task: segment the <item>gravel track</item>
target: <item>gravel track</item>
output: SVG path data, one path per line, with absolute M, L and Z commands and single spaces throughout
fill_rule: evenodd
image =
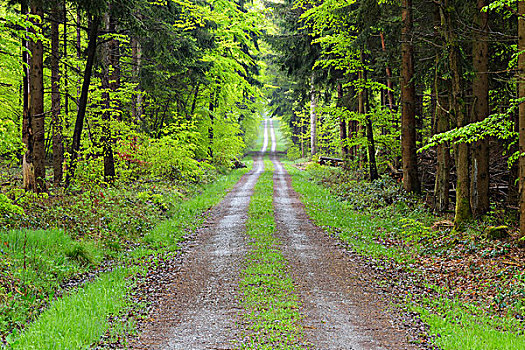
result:
M 131 344 L 133 349 L 183 349 L 190 350 L 239 348 L 242 340 L 239 318 L 241 313 L 238 295 L 239 274 L 248 248 L 244 232 L 248 207 L 255 183 L 264 169 L 262 154 L 268 147 L 268 128 L 271 136 L 271 158 L 274 165 L 274 201 L 277 236 L 280 241 L 283 254 L 289 263 L 289 272 L 302 305 L 303 324 L 307 341 L 315 349 L 323 350 L 400 349 L 418 349 L 408 342 L 405 330 L 396 328 L 395 316 L 391 314 L 388 302 L 379 298 L 381 294 L 368 267 L 360 262 L 359 258 L 341 246 L 337 240 L 330 237 L 310 221 L 297 193 L 292 189 L 290 177 L 275 154 L 275 136 L 272 120 L 263 122 L 265 127 L 263 149 L 255 156 L 254 169 L 244 176 L 219 205 L 214 208 L 204 226 L 199 230 L 193 243 L 186 247 L 180 266 L 174 268 L 169 283 L 162 285 L 162 290 L 146 322 L 142 322 L 139 337 Z

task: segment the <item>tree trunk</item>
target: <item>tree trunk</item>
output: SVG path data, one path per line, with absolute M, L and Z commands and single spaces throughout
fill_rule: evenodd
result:
M 468 118 L 465 112 L 464 94 L 462 84 L 462 71 L 460 61 L 460 53 L 456 37 L 448 9 L 448 1 L 444 0 L 444 6 L 440 8 L 444 36 L 449 58 L 449 67 L 452 79 L 452 90 L 451 109 L 456 119 L 456 123 L 457 127 L 462 127 L 468 124 Z M 465 143 L 458 143 L 456 146 L 456 166 L 457 174 L 456 197 L 456 203 L 454 225 L 457 230 L 463 230 L 464 224 L 472 218 L 470 202 L 470 187 L 469 164 L 469 146 Z
M 341 142 L 341 155 L 344 160 L 348 158 L 349 151 L 347 143 L 348 136 L 345 118 L 341 114 L 339 117 L 340 140 Z M 339 81 L 337 85 L 338 101 L 337 103 L 340 110 L 342 111 L 344 110 L 343 105 L 343 90 L 342 83 Z
M 414 63 L 412 37 L 413 24 L 412 13 L 412 0 L 402 0 L 401 4 L 402 18 L 402 35 L 401 52 L 402 56 L 401 77 L 401 102 L 402 106 L 401 127 L 402 160 L 403 166 L 403 185 L 405 190 L 409 192 L 420 193 L 421 189 L 418 173 L 418 169 L 416 151 L 416 121 L 415 117 L 416 99 L 415 86 L 413 81 L 414 73 Z
M 31 140 L 32 146 L 32 154 L 34 177 L 35 182 L 32 190 L 39 192 L 45 191 L 45 132 L 44 128 L 45 124 L 44 103 L 44 85 L 43 62 L 44 55 L 43 48 L 43 44 L 41 40 L 36 41 L 30 40 L 29 44 L 32 57 L 31 58 L 29 86 L 30 85 L 29 100 L 30 125 L 32 136 Z M 43 18 L 43 10 L 40 6 L 31 5 L 31 14 Z M 35 23 L 35 25 L 41 26 L 41 23 Z
M 113 151 L 112 146 L 112 137 L 110 123 L 112 118 L 111 105 L 111 98 L 110 91 L 115 91 L 118 89 L 119 77 L 115 75 L 116 68 L 113 57 L 115 48 L 114 40 L 112 39 L 103 44 L 101 48 L 100 61 L 102 65 L 101 77 L 101 85 L 103 91 L 102 96 L 104 107 L 104 111 L 102 114 L 102 133 L 100 141 L 103 149 L 104 167 L 104 178 L 106 182 L 110 183 L 114 181 L 115 177 L 115 168 Z M 106 33 L 112 33 L 114 29 L 112 25 L 109 13 L 103 14 Z
M 316 112 L 317 106 L 317 92 L 315 89 L 314 79 L 314 75 L 312 72 L 311 79 L 311 88 L 310 95 L 311 93 L 310 114 L 310 135 L 311 151 L 311 155 L 314 156 L 317 152 L 317 110 Z
M 369 172 L 370 180 L 373 181 L 379 179 L 377 168 L 375 154 L 375 142 L 374 140 L 372 122 L 369 113 L 369 102 L 368 89 L 364 88 L 362 91 L 362 110 L 364 114 L 365 119 L 365 123 L 367 142 L 368 160 Z M 365 69 L 363 67 L 362 76 L 365 85 L 367 81 L 367 74 Z M 364 59 L 362 55 L 362 62 L 364 65 Z
M 394 97 L 392 77 L 392 71 L 388 64 L 386 64 L 385 71 L 386 69 L 387 80 L 386 78 L 387 83 L 387 87 L 386 94 L 388 102 L 388 106 L 391 111 L 395 110 L 394 109 Z M 385 41 L 383 32 L 381 30 L 380 34 L 382 49 L 382 50 L 385 54 L 387 53 Z
M 450 175 L 451 161 L 449 145 L 447 141 L 446 143 L 442 143 L 437 146 L 437 161 L 434 194 L 434 210 L 437 212 L 444 212 L 448 210 L 449 206 Z M 439 98 L 438 72 L 436 68 L 436 80 L 435 84 L 436 98 L 436 109 L 435 113 L 436 117 L 436 133 L 441 133 L 450 130 L 450 123 L 447 111 L 449 102 Z
M 134 81 L 137 85 L 135 89 L 135 94 L 133 95 L 132 108 L 132 117 L 135 122 L 140 123 L 142 119 L 142 113 L 143 115 L 142 106 L 142 94 L 140 90 L 140 72 L 142 61 L 142 50 L 141 45 L 137 38 L 132 38 L 132 74 Z
M 473 65 L 475 73 L 473 84 L 474 106 L 474 121 L 483 121 L 489 114 L 489 86 L 488 73 L 489 55 L 488 51 L 489 47 L 487 39 L 488 33 L 488 12 L 482 10 L 487 4 L 488 0 L 477 0 L 478 11 L 475 18 L 475 33 L 473 43 Z M 479 216 L 485 214 L 489 209 L 489 141 L 486 137 L 485 139 L 478 141 L 474 144 L 472 170 L 471 193 L 471 204 L 474 215 Z
M 92 75 L 92 70 L 96 52 L 96 46 L 100 22 L 100 18 L 96 16 L 91 23 L 90 31 L 87 54 L 88 54 L 85 68 L 81 94 L 79 100 L 77 117 L 76 118 L 71 149 L 71 161 L 70 168 L 66 176 L 66 187 L 68 187 L 73 177 L 80 148 L 80 143 L 84 120 L 87 106 L 89 87 Z
M 525 156 L 523 156 L 525 149 L 525 104 L 520 102 L 519 107 L 519 149 L 520 153 L 519 162 L 519 172 L 520 210 L 520 245 L 521 247 L 525 246 L 525 240 L 523 239 L 525 236 Z M 525 98 L 525 55 L 523 52 L 525 49 L 525 1 L 521 0 L 518 3 L 518 11 L 519 15 L 518 20 L 518 52 L 522 53 L 518 57 L 518 87 L 519 91 L 518 98 L 521 99 Z
M 51 87 L 52 91 L 51 95 L 52 103 L 53 146 L 53 171 L 54 183 L 57 187 L 62 181 L 62 167 L 64 155 L 62 129 L 61 106 L 60 83 L 60 56 L 59 52 L 60 48 L 59 26 L 60 8 L 57 0 L 52 12 L 51 33 Z
M 22 39 L 22 45 L 24 49 L 22 52 L 23 67 L 23 76 L 22 80 L 23 90 L 23 109 L 22 132 L 22 140 L 26 149 L 23 155 L 22 167 L 23 177 L 23 187 L 27 190 L 35 189 L 35 182 L 33 162 L 32 141 L 31 116 L 29 110 L 29 95 L 30 89 L 29 84 L 30 74 L 29 70 L 30 62 L 30 55 L 26 50 L 30 49 L 27 39 Z M 21 13 L 25 15 L 29 15 L 28 0 L 24 0 L 21 3 Z

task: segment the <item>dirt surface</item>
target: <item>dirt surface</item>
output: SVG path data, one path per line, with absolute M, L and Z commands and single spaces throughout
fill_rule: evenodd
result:
M 237 294 L 240 266 L 246 252 L 244 229 L 247 210 L 254 186 L 264 166 L 260 157 L 254 162 L 254 168 L 250 173 L 246 174 L 219 205 L 213 209 L 203 228 L 199 231 L 196 239 L 185 253 L 180 270 L 172 271 L 175 275 L 171 282 L 162 287 L 162 293 L 158 295 L 159 300 L 140 330 L 140 335 L 131 345 L 131 349 L 182 349 L 186 350 L 215 349 L 231 349 L 234 342 L 238 340 L 239 334 L 236 324 L 237 314 L 239 310 Z
M 388 303 L 380 299 L 377 286 L 366 267 L 361 266 L 357 257 L 353 256 L 334 239 L 330 237 L 310 221 L 296 192 L 292 189 L 290 177 L 279 161 L 277 157 L 271 157 L 275 167 L 274 178 L 274 201 L 277 233 L 282 245 L 283 254 L 290 264 L 290 273 L 295 283 L 297 292 L 303 304 L 304 326 L 308 341 L 313 344 L 315 349 L 338 350 L 347 349 L 418 349 L 407 342 L 405 331 L 395 327 L 392 316 L 387 309 Z
M 391 313 L 388 300 L 380 298 L 385 293 L 377 285 L 370 267 L 313 224 L 309 219 L 297 193 L 292 189 L 290 177 L 280 163 L 274 152 L 271 156 L 275 168 L 274 179 L 274 202 L 277 233 L 283 253 L 289 264 L 289 272 L 302 305 L 303 324 L 309 348 L 327 350 L 394 349 L 418 349 L 407 341 L 406 331 Z M 239 349 L 243 339 L 239 319 L 241 313 L 238 295 L 239 275 L 247 249 L 244 232 L 248 206 L 256 182 L 264 167 L 261 155 L 255 157 L 254 169 L 242 178 L 220 205 L 213 209 L 203 228 L 199 230 L 191 245 L 186 247 L 178 266 L 173 266 L 168 272 L 171 276 L 162 279 L 170 282 L 156 286 L 156 299 L 146 321 L 141 324 L 139 336 L 131 345 L 132 349 Z M 275 150 L 275 136 L 272 123 L 264 123 L 269 128 L 272 141 L 271 149 Z M 265 130 L 264 151 L 268 148 L 268 130 Z

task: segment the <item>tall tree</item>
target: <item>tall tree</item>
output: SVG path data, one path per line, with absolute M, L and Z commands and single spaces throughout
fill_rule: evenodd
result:
M 22 41 L 23 52 L 22 50 L 23 74 L 22 80 L 23 90 L 23 108 L 22 131 L 22 141 L 25 147 L 25 151 L 23 155 L 22 165 L 23 179 L 23 187 L 28 190 L 35 188 L 35 182 L 33 162 L 31 120 L 31 115 L 29 109 L 29 102 L 30 88 L 29 84 L 30 78 L 30 68 L 29 42 L 27 38 L 23 38 Z M 27 0 L 21 0 L 21 12 L 24 16 L 29 14 L 29 6 Z
M 75 124 L 70 154 L 71 152 L 70 166 L 67 173 L 65 184 L 67 188 L 70 185 L 73 178 L 76 167 L 76 163 L 79 155 L 81 138 L 87 108 L 89 88 L 92 76 L 92 70 L 96 54 L 96 50 L 99 28 L 101 21 L 100 16 L 95 15 L 90 24 L 89 39 L 87 51 L 87 59 L 84 74 L 84 78 L 82 86 L 81 94 L 79 99 L 78 108 Z
M 461 56 L 459 45 L 453 24 L 452 11 L 448 0 L 443 0 L 440 5 L 440 15 L 442 22 L 442 29 L 446 46 L 448 51 L 449 71 L 450 69 L 452 84 L 451 91 L 452 95 L 451 102 L 451 110 L 456 120 L 457 127 L 462 127 L 468 125 L 468 116 L 465 110 L 465 105 L 463 85 L 463 76 L 461 62 L 460 63 Z M 469 145 L 464 142 L 456 143 L 456 169 L 457 175 L 456 198 L 455 216 L 454 223 L 457 230 L 463 229 L 465 223 L 472 218 L 472 214 L 470 202 Z
M 402 62 L 401 69 L 401 102 L 402 106 L 401 125 L 401 138 L 403 173 L 403 185 L 406 191 L 411 192 L 419 193 L 421 189 L 418 173 L 418 169 L 416 153 L 416 120 L 415 116 L 416 106 L 416 97 L 414 79 L 414 52 L 412 40 L 413 40 L 413 27 L 412 0 L 401 0 L 401 7 L 402 22 L 401 47 Z
M 472 47 L 473 57 L 474 78 L 473 82 L 474 108 L 474 121 L 483 121 L 489 114 L 489 81 L 488 77 L 489 57 L 488 32 L 488 12 L 481 10 L 488 5 L 488 0 L 477 0 L 477 9 L 474 20 L 475 24 Z M 473 157 L 471 187 L 471 203 L 473 212 L 476 217 L 489 211 L 489 142 L 488 137 L 476 142 L 473 149 Z
M 318 93 L 315 86 L 315 76 L 312 71 L 311 80 L 311 89 L 310 93 L 311 97 L 310 104 L 310 131 L 311 155 L 314 156 L 317 152 L 317 113 Z
M 519 103 L 519 150 L 520 154 L 519 161 L 519 176 L 520 206 L 520 232 L 521 236 L 520 245 L 525 246 L 525 174 L 525 103 Z M 519 55 L 518 60 L 518 98 L 522 100 L 525 99 L 525 16 L 525 1 L 519 0 L 518 3 L 518 51 Z
M 62 167 L 64 155 L 62 129 L 61 106 L 60 81 L 60 48 L 59 25 L 61 10 L 61 5 L 59 0 L 56 0 L 53 4 L 51 15 L 51 101 L 51 109 L 53 132 L 53 170 L 54 184 L 57 185 L 61 184 L 63 174 Z M 66 31 L 66 18 L 64 18 L 64 31 Z
M 42 39 L 32 39 L 28 42 L 31 54 L 29 81 L 29 112 L 31 141 L 29 149 L 32 153 L 32 169 L 34 177 L 34 183 L 27 183 L 26 187 L 38 192 L 46 191 L 45 180 L 45 138 L 44 89 L 44 49 Z M 44 13 L 42 3 L 35 1 L 31 5 L 31 14 L 41 20 L 35 20 L 35 26 L 42 28 L 42 20 Z

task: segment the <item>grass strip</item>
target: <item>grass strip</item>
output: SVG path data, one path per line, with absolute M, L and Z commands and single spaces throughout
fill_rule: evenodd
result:
M 111 272 L 104 274 L 92 283 L 88 284 L 73 294 L 52 302 L 49 308 L 40 316 L 38 320 L 27 327 L 21 337 L 11 344 L 12 349 L 37 349 L 41 350 L 76 349 L 86 349 L 95 341 L 99 339 L 107 329 L 107 316 L 117 312 L 128 304 L 126 296 L 126 278 L 131 271 L 125 268 L 117 268 Z
M 381 244 L 381 240 L 390 237 L 399 237 L 403 235 L 403 223 L 401 219 L 406 218 L 406 214 L 393 211 L 389 217 L 385 218 L 353 210 L 349 204 L 335 197 L 327 188 L 309 181 L 309 174 L 287 164 L 285 166 L 291 175 L 293 187 L 300 195 L 309 215 L 317 225 L 322 227 L 328 232 L 334 233 L 357 252 L 365 256 L 383 259 L 391 259 L 405 266 L 411 263 L 410 252 L 403 247 L 387 247 Z M 407 303 L 410 309 L 419 313 L 423 321 L 429 325 L 433 343 L 443 350 L 462 349 L 477 350 L 512 350 L 525 349 L 525 340 L 522 322 L 512 317 L 501 317 L 484 313 L 482 309 L 475 306 L 453 301 L 445 297 L 422 298 L 416 296 L 418 300 L 412 300 L 408 294 Z
M 288 265 L 279 248 L 279 242 L 274 235 L 275 229 L 273 202 L 273 167 L 270 161 L 265 161 L 266 170 L 260 177 L 254 189 L 254 193 L 251 199 L 246 227 L 252 249 L 248 254 L 245 261 L 245 267 L 241 274 L 240 290 L 242 305 L 245 311 L 244 318 L 248 325 L 248 330 L 242 349 L 300 349 L 303 331 L 300 323 L 299 302 L 298 298 L 294 293 L 293 283 L 287 272 Z

